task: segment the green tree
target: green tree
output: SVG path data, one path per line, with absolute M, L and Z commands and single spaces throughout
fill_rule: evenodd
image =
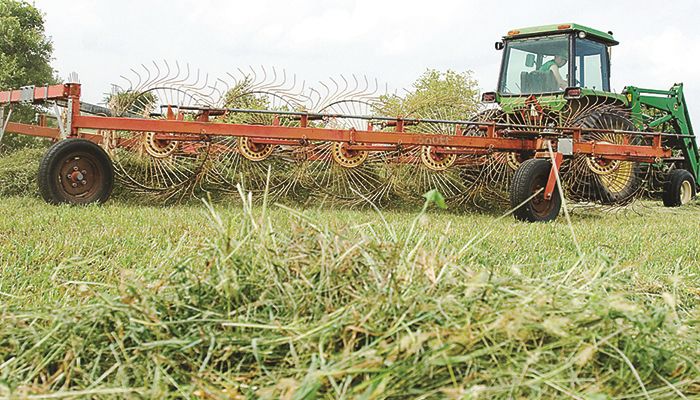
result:
M 32 84 L 51 84 L 56 82 L 55 73 L 50 63 L 52 57 L 53 47 L 51 40 L 45 35 L 43 14 L 35 7 L 25 1 L 9 0 L 0 0 L 0 88 L 12 88 Z
M 40 10 L 25 1 L 9 0 L 0 0 L 0 90 L 16 89 L 22 86 L 33 85 L 55 84 L 57 80 L 54 69 L 49 65 L 52 58 L 53 46 L 51 40 L 46 36 L 44 28 L 44 17 Z M 13 135 L 6 135 L 1 145 L 5 149 L 9 149 L 46 142 L 32 138 Z M 36 110 L 33 106 L 14 106 L 12 114 L 12 120 L 22 122 L 33 122 Z
M 383 96 L 381 100 L 380 113 L 391 116 L 402 116 L 410 118 L 464 119 L 475 112 L 478 102 L 478 83 L 472 76 L 472 72 L 457 72 L 450 70 L 442 72 L 433 69 L 429 69 L 414 82 L 412 89 L 402 96 L 395 95 Z

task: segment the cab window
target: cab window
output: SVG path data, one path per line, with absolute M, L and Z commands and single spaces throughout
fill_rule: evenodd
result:
M 504 66 L 499 84 L 499 93 L 507 95 L 515 95 L 557 92 L 561 91 L 555 80 L 552 72 L 549 68 L 553 63 L 555 55 L 565 55 L 568 59 L 569 51 L 569 37 L 565 35 L 552 36 L 509 41 L 506 45 L 504 57 Z M 567 81 L 569 64 L 567 63 L 559 67 L 559 75 Z
M 590 40 L 577 38 L 575 42 L 576 62 L 576 86 L 595 90 L 610 91 L 609 84 L 608 57 L 607 48 L 604 44 Z

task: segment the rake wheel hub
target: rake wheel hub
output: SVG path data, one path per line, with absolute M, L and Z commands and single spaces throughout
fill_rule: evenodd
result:
M 592 172 L 598 175 L 609 175 L 617 171 L 620 165 L 620 162 L 616 160 L 611 160 L 593 157 L 588 157 L 586 160 L 587 165 Z
M 421 149 L 421 160 L 426 167 L 427 168 L 434 171 L 444 171 L 456 163 L 457 155 L 455 154 L 448 154 L 439 152 L 437 147 L 432 146 L 423 146 Z
M 368 157 L 368 151 L 354 150 L 348 148 L 349 144 L 342 142 L 335 142 L 333 145 L 331 154 L 334 161 L 344 168 L 354 168 L 362 164 Z
M 247 159 L 253 161 L 260 161 L 264 160 L 270 156 L 274 150 L 274 146 L 272 144 L 256 143 L 251 140 L 247 137 L 240 137 L 238 140 L 238 149 L 241 154 Z
M 153 157 L 158 158 L 166 158 L 172 155 L 176 150 L 179 144 L 175 141 L 172 141 L 160 139 L 156 139 L 156 133 L 152 132 L 146 133 L 145 142 L 145 149 L 147 153 Z
M 507 155 L 506 160 L 509 167 L 513 170 L 517 170 L 520 166 L 522 164 L 522 160 L 519 154 L 514 152 L 508 152 Z

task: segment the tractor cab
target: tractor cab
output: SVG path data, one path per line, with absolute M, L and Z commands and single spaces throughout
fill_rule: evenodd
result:
M 610 92 L 610 47 L 619 44 L 612 36 L 612 32 L 606 33 L 577 24 L 560 24 L 512 30 L 501 41 L 496 43 L 496 49 L 504 51 L 497 92 L 499 97 L 522 96 L 563 93 L 566 88 L 579 88 L 599 91 Z

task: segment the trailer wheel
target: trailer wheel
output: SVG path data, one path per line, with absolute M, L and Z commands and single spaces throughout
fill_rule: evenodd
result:
M 545 222 L 554 220 L 558 216 L 561 206 L 561 198 L 558 189 L 555 187 L 551 200 L 546 200 L 544 196 L 544 189 L 547 183 L 552 165 L 549 161 L 542 159 L 530 159 L 523 162 L 515 172 L 511 186 L 510 197 L 511 207 L 515 209 L 517 207 L 513 214 L 516 219 L 529 222 Z M 539 191 L 539 193 L 530 199 L 529 198 Z M 518 207 L 522 202 L 522 206 Z
M 669 173 L 664 184 L 663 197 L 662 195 L 664 207 L 677 207 L 682 206 L 690 202 L 696 196 L 695 185 L 695 181 L 692 175 L 687 170 L 681 169 L 675 169 Z
M 47 150 L 40 163 L 38 175 L 39 190 L 44 200 L 51 204 L 58 204 L 65 203 L 74 205 L 105 202 L 110 197 L 114 182 L 114 172 L 112 163 L 106 152 L 96 144 L 88 140 L 75 138 L 59 141 Z

